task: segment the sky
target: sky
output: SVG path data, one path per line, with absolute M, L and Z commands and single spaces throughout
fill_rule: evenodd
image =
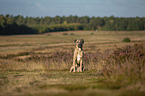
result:
M 93 16 L 97 17 L 112 16 L 112 15 L 116 17 L 145 17 L 145 0 L 0 0 L 0 14 L 6 15 L 7 14 L 14 15 L 14 16 L 18 15 L 36 17 L 43 17 L 48 16 L 53 17 L 58 15 L 59 16 L 69 16 L 71 15 L 76 16 L 74 15 L 81 16 L 87 16 L 91 17 Z

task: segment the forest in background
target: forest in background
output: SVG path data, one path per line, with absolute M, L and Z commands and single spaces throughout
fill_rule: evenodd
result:
M 141 30 L 145 30 L 145 17 L 117 17 L 113 16 L 107 17 L 95 17 L 81 16 L 83 17 L 73 16 L 71 15 L 67 17 L 66 16 L 62 16 L 48 17 L 50 16 L 42 17 L 27 17 L 29 16 L 24 17 L 20 15 L 15 16 L 7 14 L 8 15 L 0 15 L 0 35 L 4 35 L 23 34 L 37 34 L 49 32 L 67 31 L 74 30 L 88 30 L 107 31 L 132 31 Z

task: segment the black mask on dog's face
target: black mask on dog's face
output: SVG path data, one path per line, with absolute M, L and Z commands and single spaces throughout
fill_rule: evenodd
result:
M 82 39 L 78 39 L 74 41 L 76 45 L 78 48 L 82 48 L 83 44 L 84 44 L 84 40 Z
M 78 48 L 82 48 L 82 44 L 78 44 Z

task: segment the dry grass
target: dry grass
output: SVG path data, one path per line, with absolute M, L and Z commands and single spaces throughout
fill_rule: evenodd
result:
M 121 48 L 116 49 L 115 51 L 106 57 L 108 57 L 105 61 L 106 65 L 105 65 L 103 70 L 103 74 L 106 79 L 106 81 L 109 85 L 110 87 L 115 88 L 119 88 L 133 85 L 135 87 L 134 85 L 139 84 L 142 86 L 138 86 L 137 89 L 141 90 L 145 90 L 145 78 L 145 64 L 145 45 L 142 44 L 140 45 L 135 44 L 134 46 L 128 46 Z M 111 85 L 108 83 L 112 83 Z
M 38 35 L 22 35 L 4 36 L 0 36 L 0 96 L 22 95 L 33 96 L 39 95 L 44 96 L 48 95 L 53 96 L 61 95 L 78 96 L 82 95 L 89 96 L 104 96 L 108 95 L 113 96 L 141 96 L 145 95 L 145 89 L 143 85 L 144 79 L 144 71 L 142 68 L 144 68 L 144 64 L 140 70 L 139 63 L 143 65 L 144 59 L 137 59 L 135 62 L 134 59 L 130 60 L 126 60 L 126 62 L 119 63 L 115 61 L 114 57 L 107 57 L 112 55 L 114 49 L 124 47 L 122 46 L 128 45 L 141 44 L 145 43 L 145 31 L 133 32 L 106 32 L 84 31 L 85 32 L 79 31 L 70 31 L 67 36 L 62 34 L 66 32 L 44 34 Z M 68 71 L 72 64 L 72 59 L 73 55 L 74 45 L 73 41 L 78 38 L 82 38 L 85 40 L 84 49 L 85 53 L 84 62 L 87 70 L 82 73 L 69 73 Z M 130 38 L 132 42 L 126 43 L 122 42 L 122 40 L 127 37 Z M 119 64 L 123 67 L 120 69 Z M 138 67 L 137 70 L 134 66 Z M 136 75 L 137 77 L 132 78 Z M 131 76 L 131 81 L 130 79 L 130 74 Z M 129 78 L 126 78 L 127 75 Z M 139 75 L 138 70 L 140 73 Z M 110 49 L 110 51 L 107 50 Z
M 78 95 L 88 95 L 88 96 L 93 93 L 94 95 L 97 94 L 104 96 L 109 93 L 109 94 L 113 95 L 117 93 L 112 90 L 110 90 L 106 91 L 102 89 L 96 89 L 98 84 L 91 80 L 95 80 L 97 75 L 93 72 L 78 73 L 69 73 L 66 71 L 51 71 L 39 72 L 35 72 L 15 71 L 11 71 L 13 72 L 7 71 L 9 72 L 3 71 L 5 72 L 0 72 L 1 76 L 0 74 L 1 81 L 0 84 L 2 85 L 1 87 L 1 91 L 0 95 L 6 96 L 17 95 L 34 96 L 38 95 L 43 96 L 43 94 L 48 95 L 60 95 L 58 96 L 65 95 L 73 95 L 71 96 Z
M 83 38 L 85 41 L 84 48 L 85 52 L 90 52 L 92 51 L 92 48 L 94 48 L 93 50 L 97 50 L 99 49 L 104 50 L 109 49 L 113 49 L 116 47 L 120 47 L 125 45 L 132 44 L 139 42 L 139 41 L 144 42 L 145 40 L 145 32 L 143 31 L 136 32 L 138 31 L 130 32 L 109 32 L 103 32 L 87 31 L 71 31 L 67 33 L 74 33 L 76 35 L 62 35 L 62 33 L 62 32 L 59 33 L 48 33 L 52 35 L 49 36 L 48 34 L 38 35 L 22 35 L 4 36 L 0 36 L 0 53 L 3 54 L 16 54 L 20 52 L 31 51 L 36 51 L 33 49 L 36 49 L 40 51 L 45 51 L 49 52 L 53 51 L 58 50 L 58 46 L 59 48 L 59 50 L 68 49 L 74 49 L 74 45 L 73 41 L 78 38 Z M 132 39 L 130 40 L 135 42 L 127 43 L 123 43 L 122 40 L 126 37 Z M 89 35 L 93 32 L 95 34 L 93 35 Z M 95 47 L 90 47 L 90 46 L 94 46 L 95 44 Z M 67 32 L 63 32 L 64 33 L 66 33 Z M 53 38 L 58 38 L 56 39 Z

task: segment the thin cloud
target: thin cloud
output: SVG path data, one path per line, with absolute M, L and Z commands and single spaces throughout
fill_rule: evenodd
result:
M 26 16 L 35 16 L 33 17 L 42 16 L 54 16 L 58 15 L 63 16 L 75 15 L 82 16 L 86 15 L 89 16 L 101 16 L 99 17 L 106 16 L 111 16 L 111 15 L 124 17 L 128 16 L 127 17 L 131 16 L 132 17 L 139 16 L 144 17 L 145 15 L 145 10 L 144 12 L 145 6 L 145 0 L 40 0 L 42 1 L 38 0 L 0 0 L 0 14 L 11 14 L 16 15 L 18 14 Z
M 35 5 L 35 7 L 41 11 L 47 11 L 47 8 L 39 2 L 36 2 Z

